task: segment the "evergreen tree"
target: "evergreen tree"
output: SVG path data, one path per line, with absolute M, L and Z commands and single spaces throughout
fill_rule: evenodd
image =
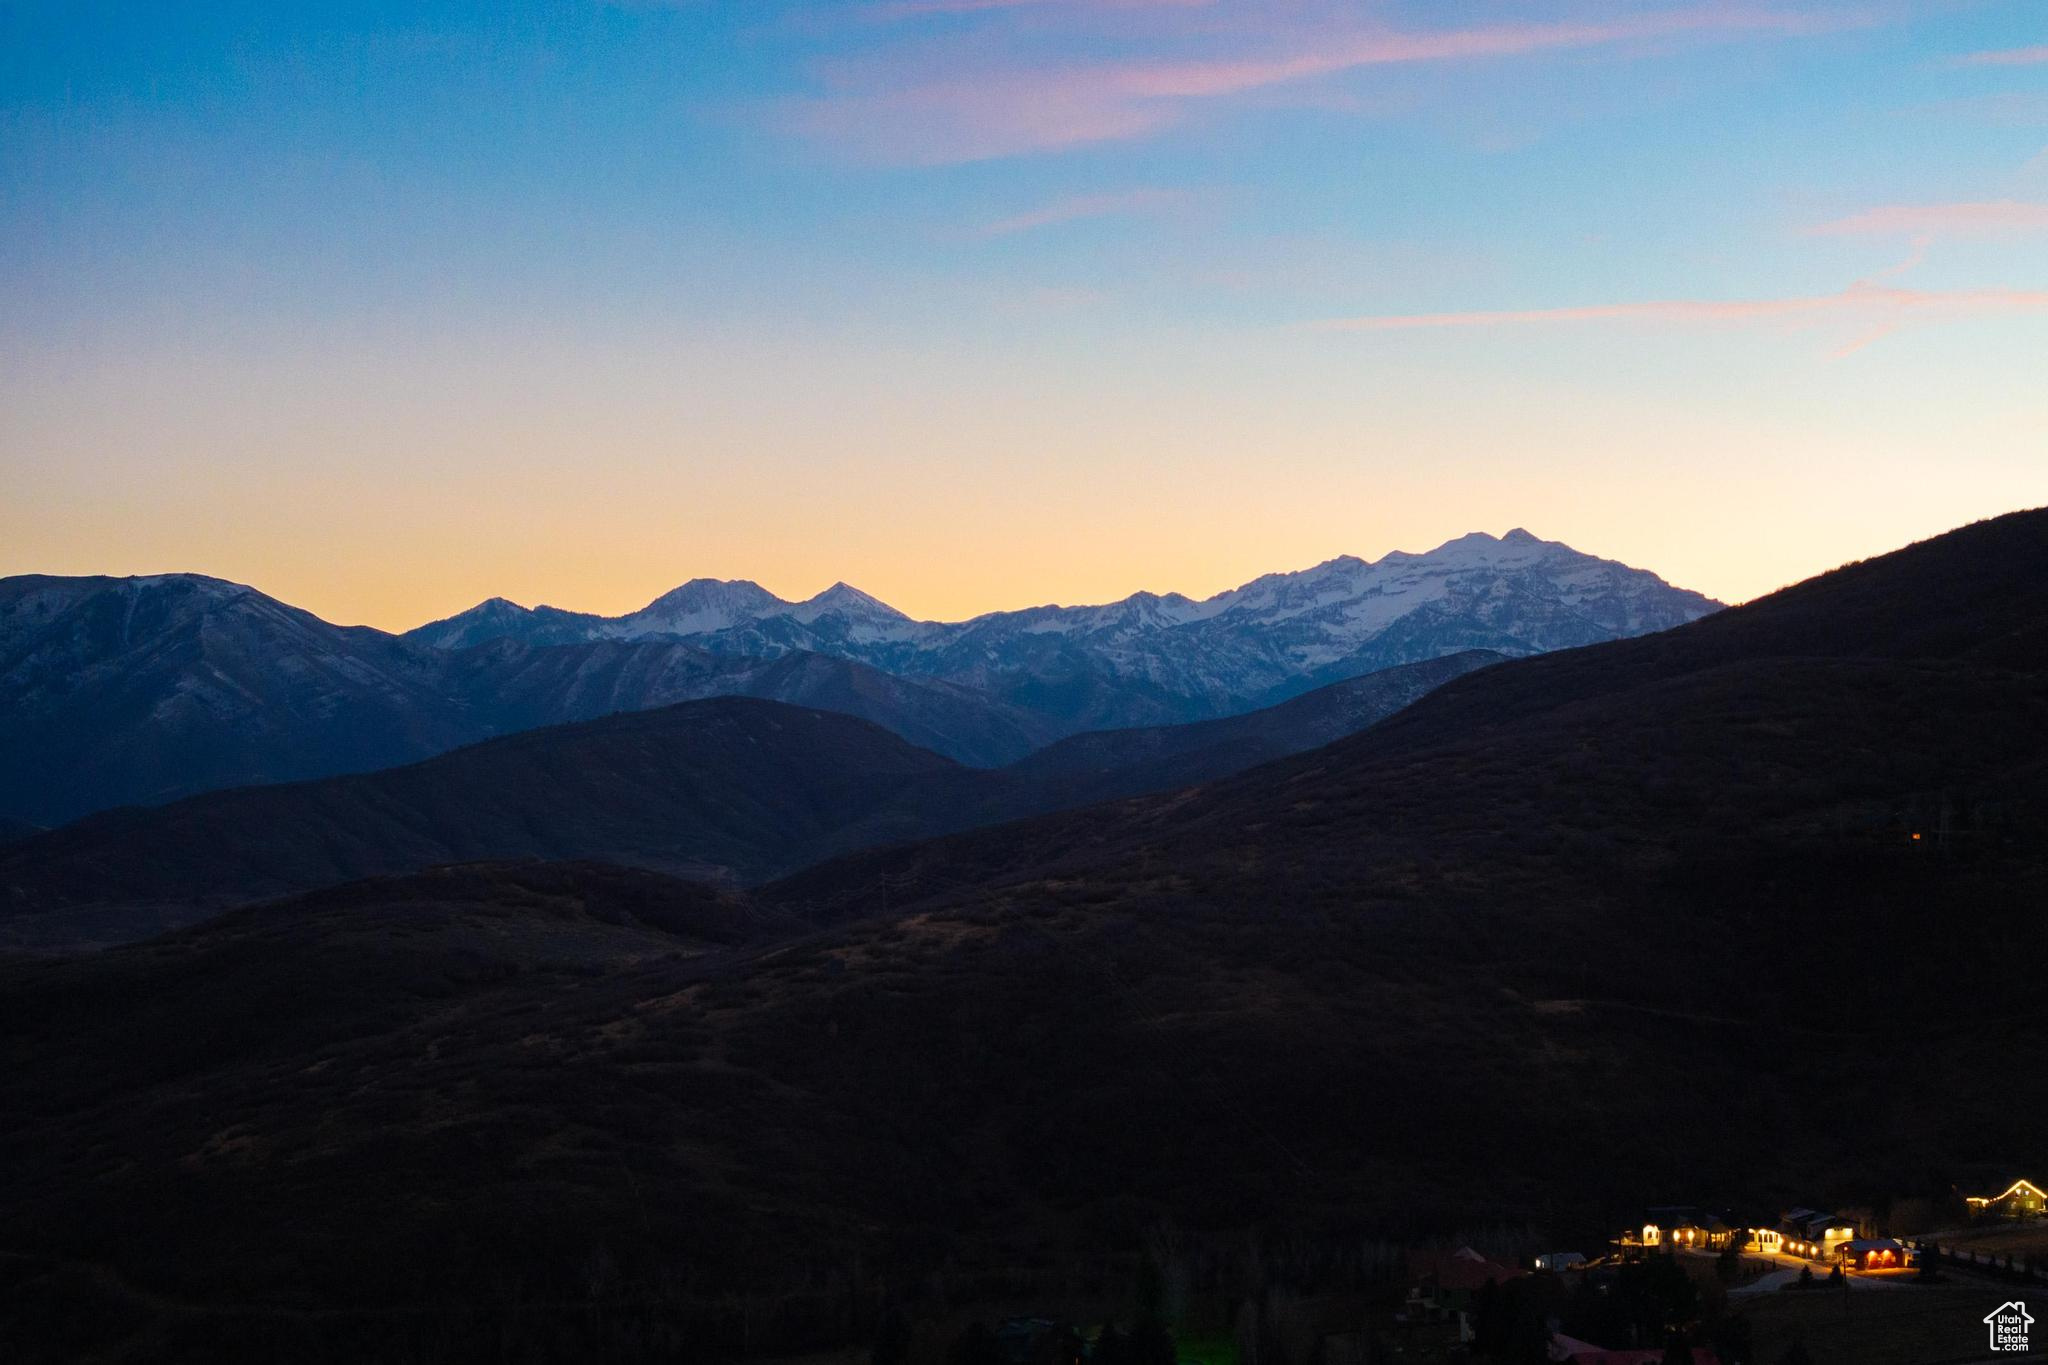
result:
M 1504 1354 L 1510 1343 L 1512 1325 L 1501 1287 L 1490 1277 L 1474 1296 L 1472 1306 L 1472 1348 L 1475 1355 L 1498 1357 Z
M 1810 1265 L 1803 1265 L 1797 1283 L 1797 1288 L 1804 1290 L 1813 1288 L 1816 1282 Z
M 998 1340 L 991 1328 L 984 1322 L 976 1321 L 969 1324 L 953 1342 L 947 1357 L 948 1365 L 1006 1365 Z
M 1127 1339 L 1112 1321 L 1105 1324 L 1095 1346 L 1092 1358 L 1095 1365 L 1130 1365 L 1130 1360 Z
M 1136 1289 L 1140 1319 L 1157 1319 L 1163 1316 L 1165 1295 L 1165 1278 L 1158 1264 L 1148 1255 L 1140 1264 Z
M 1685 1332 L 1673 1332 L 1669 1335 L 1661 1360 L 1661 1365 L 1693 1365 L 1694 1357 Z
M 869 1354 L 870 1365 L 908 1365 L 913 1335 L 910 1322 L 901 1312 L 892 1310 L 884 1316 Z
M 1177 1365 L 1177 1353 L 1171 1332 L 1155 1316 L 1142 1319 L 1134 1326 L 1127 1345 L 1127 1365 Z
M 1524 1279 L 1514 1283 L 1517 1291 L 1511 1296 L 1513 1313 L 1510 1348 L 1505 1357 L 1516 1365 L 1549 1365 L 1550 1329 L 1544 1302 L 1535 1291 L 1536 1281 Z
M 1846 1285 L 1846 1277 L 1842 1265 L 1838 1263 L 1831 1269 L 1828 1279 L 1829 1287 L 1842 1287 Z

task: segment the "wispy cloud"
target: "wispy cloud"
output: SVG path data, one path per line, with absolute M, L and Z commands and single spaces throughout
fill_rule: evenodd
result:
M 1338 332 L 1380 332 L 1448 328 L 1491 328 L 1554 324 L 1629 322 L 1700 325 L 1770 322 L 1800 323 L 1844 320 L 1863 328 L 1856 338 L 1833 354 L 1849 355 L 1912 320 L 2020 313 L 2048 313 L 2048 291 L 2005 288 L 1950 290 L 1918 290 L 1863 280 L 1833 294 L 1738 300 L 1664 300 L 1550 308 L 1368 316 L 1326 320 L 1310 324 L 1315 330 Z
M 1959 66 L 1998 67 L 2048 64 L 2048 44 L 2012 49 L 1984 51 L 1968 54 L 1955 58 L 1952 64 Z
M 1911 205 L 1891 205 L 1876 207 L 1812 227 L 1807 233 L 1818 236 L 1895 235 L 1919 238 L 1943 236 L 1992 236 L 2048 231 L 2048 204 L 2000 200 L 1990 201 Z
M 1213 4 L 1216 0 L 885 0 L 868 8 L 863 15 L 871 21 L 892 22 L 931 16 L 962 15 L 1009 10 L 1058 7 L 1135 9 L 1158 8 L 1181 9 L 1201 8 Z
M 1034 209 L 988 223 L 979 230 L 979 235 L 987 237 L 1007 236 L 1089 219 L 1159 212 L 1186 205 L 1192 197 L 1184 190 L 1147 188 L 1119 192 L 1065 197 Z
M 1193 104 L 1371 67 L 1499 59 L 1602 48 L 1667 47 L 1673 42 L 1802 35 L 1872 22 L 1872 16 L 1852 7 L 1823 13 L 1732 4 L 1705 4 L 1589 21 L 1515 22 L 1418 31 L 1348 26 L 1266 45 L 1251 55 L 1172 60 L 1094 61 L 1020 68 L 993 63 L 934 82 L 924 78 L 928 62 L 838 70 L 835 93 L 793 101 L 786 109 L 794 128 L 886 158 L 928 162 L 964 161 L 1149 135 L 1178 123 Z M 935 0 L 939 3 L 977 4 L 980 0 Z

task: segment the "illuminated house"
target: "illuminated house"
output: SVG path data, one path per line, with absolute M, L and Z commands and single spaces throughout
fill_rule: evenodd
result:
M 1819 1260 L 1832 1260 L 1837 1258 L 1840 1248 L 1858 1235 L 1856 1222 L 1842 1215 L 1800 1207 L 1786 1213 L 1781 1220 L 1782 1250 L 1787 1253 Z
M 1722 1250 L 1734 1239 L 1735 1230 L 1720 1217 L 1690 1206 L 1665 1206 L 1646 1210 L 1643 1225 L 1625 1231 L 1617 1240 L 1622 1247 L 1667 1250 Z
M 1985 1216 L 2016 1218 L 2039 1217 L 2048 1212 L 2048 1197 L 2040 1187 L 2025 1179 L 2018 1179 L 2000 1195 L 1984 1197 L 1974 1196 L 1965 1197 L 1973 1213 Z
M 1908 1255 L 1901 1243 L 1889 1238 L 1855 1238 L 1839 1245 L 1838 1254 L 1843 1261 L 1856 1269 L 1866 1271 L 1904 1268 L 1908 1263 Z

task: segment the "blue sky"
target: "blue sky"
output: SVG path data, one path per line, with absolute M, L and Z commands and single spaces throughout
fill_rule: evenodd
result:
M 336 618 L 402 627 L 491 594 L 617 611 L 693 575 L 748 576 L 793 596 L 844 578 L 922 615 L 1230 585 L 1261 572 L 1522 524 L 1733 600 L 1974 517 L 2048 498 L 2048 3 L 1747 4 L 968 0 L 795 4 L 684 0 L 660 5 L 0 5 L 0 470 L 16 492 L 0 510 L 0 572 L 203 570 L 250 581 Z

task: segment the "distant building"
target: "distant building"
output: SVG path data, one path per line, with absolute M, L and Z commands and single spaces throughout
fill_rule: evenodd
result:
M 1628 1229 L 1616 1241 L 1623 1249 L 1694 1250 L 1719 1250 L 1729 1245 L 1735 1238 L 1735 1229 L 1719 1215 L 1691 1206 L 1661 1206 L 1646 1209 L 1641 1227 Z
M 1877 1270 L 1902 1268 L 1908 1264 L 1908 1255 L 1902 1244 L 1891 1238 L 1854 1238 L 1838 1245 L 1837 1254 L 1843 1263 L 1857 1270 Z
M 1457 1317 L 1464 1340 L 1465 1316 L 1472 1310 L 1476 1294 L 1489 1282 L 1502 1283 L 1525 1274 L 1518 1268 L 1497 1263 L 1468 1246 L 1452 1251 L 1417 1251 L 1409 1253 L 1409 1294 L 1401 1314 L 1407 1321 L 1443 1321 Z
M 2039 1186 L 2026 1179 L 2019 1179 L 2000 1194 L 1993 1196 L 1967 1196 L 1966 1201 L 1974 1214 L 1991 1217 L 2024 1218 L 2042 1216 L 2048 1212 L 2048 1197 Z
M 1782 1235 L 1781 1249 L 1786 1253 L 1817 1260 L 1836 1260 L 1842 1245 L 1857 1237 L 1859 1230 L 1856 1221 L 1841 1214 L 1801 1207 L 1788 1211 L 1780 1220 L 1779 1229 Z
M 1559 1271 L 1583 1267 L 1587 1259 L 1583 1254 L 1576 1252 L 1552 1252 L 1540 1254 L 1535 1257 L 1535 1266 L 1540 1271 Z

